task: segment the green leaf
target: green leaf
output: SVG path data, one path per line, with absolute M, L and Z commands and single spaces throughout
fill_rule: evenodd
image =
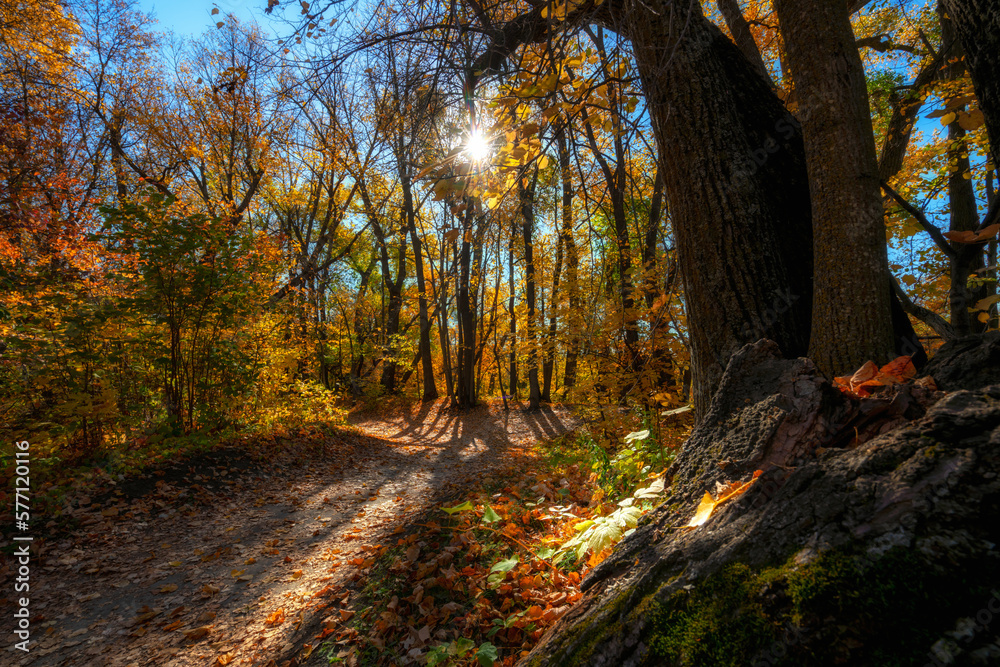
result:
M 556 552 L 556 550 L 550 547 L 546 547 L 539 550 L 536 554 L 538 558 L 543 559 L 548 559 L 552 557 Z
M 449 646 L 449 653 L 458 656 L 462 656 L 475 647 L 475 643 L 471 640 L 467 638 L 459 638 Z
M 502 560 L 497 563 L 491 568 L 490 572 L 507 572 L 514 568 L 519 562 L 519 557 L 515 555 L 510 558 L 511 559 Z
M 441 507 L 442 511 L 446 512 L 447 514 L 452 515 L 459 512 L 468 511 L 474 510 L 474 507 L 470 501 L 467 501 L 455 507 Z
M 426 665 L 430 667 L 435 667 L 438 665 L 446 664 L 450 658 L 446 648 L 441 645 L 430 650 L 427 655 L 426 661 Z
M 520 562 L 516 555 L 509 559 L 500 561 L 492 567 L 487 579 L 488 584 L 493 585 L 497 585 L 505 579 L 506 573 L 515 567 Z
M 497 648 L 489 642 L 481 644 L 476 655 L 477 660 L 482 667 L 492 667 L 499 659 Z
M 482 521 L 485 523 L 491 523 L 496 522 L 501 520 L 501 518 L 490 505 L 486 504 Z

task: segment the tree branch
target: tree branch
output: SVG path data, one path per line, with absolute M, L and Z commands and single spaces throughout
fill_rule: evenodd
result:
M 902 208 L 913 217 L 924 230 L 928 232 L 931 237 L 942 251 L 950 258 L 954 258 L 957 254 L 955 250 L 943 235 L 941 231 L 927 219 L 923 212 L 908 202 L 892 189 L 884 180 L 880 185 L 886 193 Z
M 926 324 L 946 341 L 956 338 L 956 333 L 952 325 L 936 313 L 913 302 L 900 286 L 895 276 L 890 273 L 890 277 L 893 289 L 900 301 L 904 311 Z

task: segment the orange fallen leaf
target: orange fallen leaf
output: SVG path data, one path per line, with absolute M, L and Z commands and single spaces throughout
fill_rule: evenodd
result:
M 913 364 L 910 356 L 901 356 L 890 362 L 880 369 L 880 373 L 897 379 L 902 382 L 911 378 L 916 375 L 916 369 Z
M 917 373 L 910 356 L 901 356 L 879 368 L 871 361 L 866 362 L 862 367 L 851 376 L 834 377 L 834 383 L 841 391 L 860 397 L 865 397 L 870 395 L 873 388 L 881 386 L 905 383 Z
M 207 626 L 203 626 L 189 630 L 188 630 L 183 633 L 188 641 L 197 641 L 208 635 L 211 630 L 211 628 Z
M 284 622 L 285 618 L 285 611 L 283 607 L 279 607 L 276 611 L 269 615 L 265 621 L 265 624 L 269 626 L 274 626 L 279 625 Z

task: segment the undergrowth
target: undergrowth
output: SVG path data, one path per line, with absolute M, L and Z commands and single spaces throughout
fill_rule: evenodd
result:
M 531 650 L 545 631 L 581 597 L 579 586 L 584 573 L 607 557 L 613 547 L 657 501 L 662 489 L 661 471 L 668 466 L 688 427 L 678 425 L 654 438 L 649 428 L 618 439 L 617 445 L 599 444 L 593 434 L 583 431 L 538 444 L 534 461 L 499 481 L 487 482 L 422 517 L 389 549 L 371 559 L 362 596 L 364 609 L 349 627 L 333 625 L 324 632 L 326 643 L 320 651 L 330 662 L 363 665 L 512 665 Z

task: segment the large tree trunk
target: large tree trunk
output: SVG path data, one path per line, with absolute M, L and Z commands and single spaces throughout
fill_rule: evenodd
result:
M 863 67 L 843 0 L 775 0 L 799 107 L 809 178 L 813 227 L 814 295 L 809 353 L 819 368 L 829 375 L 852 371 L 867 361 L 886 362 L 892 357 L 894 346 L 890 307 L 890 284 L 876 152 Z
M 971 76 L 980 107 L 983 111 L 994 164 L 1000 164 L 1000 67 L 1000 4 L 992 0 L 941 0 L 954 24 L 965 52 L 965 62 Z
M 799 128 L 763 78 L 730 40 L 704 17 L 698 4 L 625 2 L 620 29 L 632 42 L 658 146 L 668 205 L 674 227 L 678 261 L 684 283 L 691 344 L 692 397 L 697 417 L 702 417 L 730 355 L 747 342 L 764 336 L 776 340 L 786 356 L 801 356 L 807 351 L 812 295 L 812 230 L 810 221 L 809 192 Z

